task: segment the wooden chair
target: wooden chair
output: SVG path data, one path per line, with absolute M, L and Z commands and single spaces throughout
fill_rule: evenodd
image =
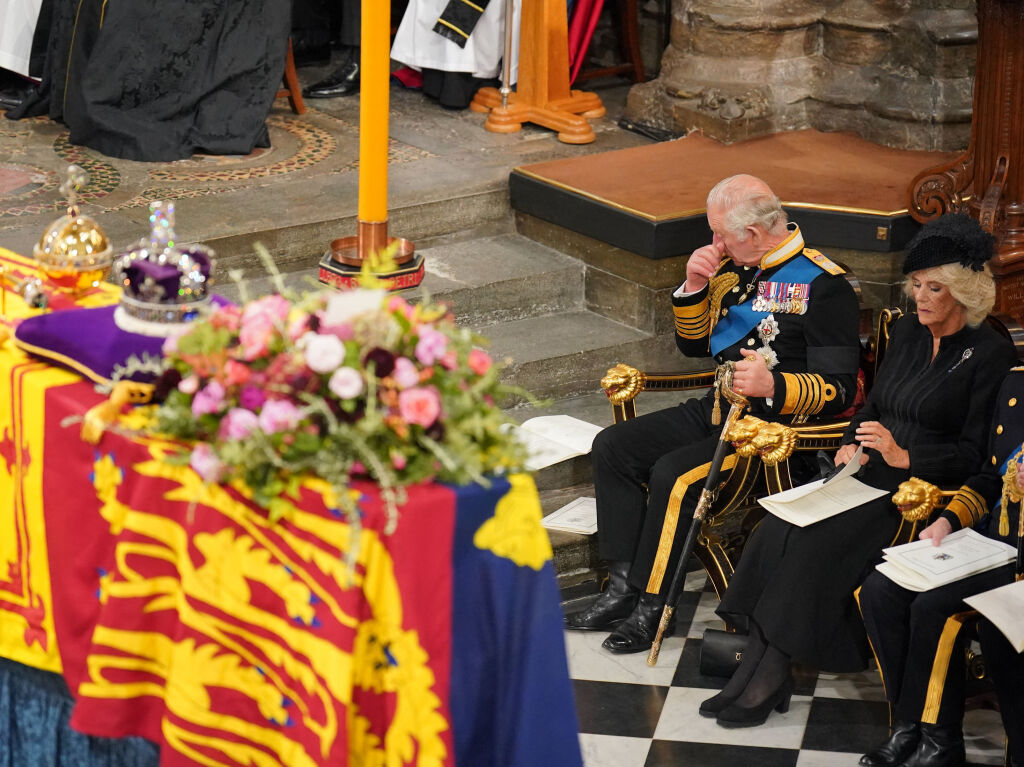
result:
M 291 37 L 289 37 L 287 45 L 286 62 L 283 77 L 284 88 L 277 90 L 276 98 L 287 97 L 292 110 L 299 115 L 303 114 L 306 110 L 303 99 L 301 86 L 297 76 L 293 52 L 293 47 Z

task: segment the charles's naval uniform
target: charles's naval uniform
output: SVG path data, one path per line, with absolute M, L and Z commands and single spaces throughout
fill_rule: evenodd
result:
M 772 399 L 750 398 L 750 412 L 764 419 L 790 422 L 820 415 L 836 415 L 849 408 L 855 397 L 859 361 L 858 306 L 854 292 L 837 264 L 805 246 L 799 229 L 793 226 L 790 236 L 762 258 L 758 266 L 742 267 L 725 258 L 707 287 L 688 295 L 680 290 L 673 296 L 677 345 L 686 356 L 712 356 L 717 363 L 742 360 L 741 349 L 756 350 L 768 360 L 776 386 Z M 667 510 L 670 519 L 691 517 L 714 452 L 721 426 L 712 425 L 713 391 L 701 398 L 614 425 L 599 433 L 592 450 L 599 530 L 600 555 L 607 560 L 633 562 L 628 581 L 638 589 L 665 594 L 684 536 L 676 535 L 672 553 L 651 576 Z
M 880 573 L 874 571 L 860 590 L 859 598 L 864 619 L 892 707 L 894 720 L 939 725 L 959 725 L 963 718 L 966 671 L 964 626 L 969 623 L 968 608 L 962 598 L 1012 582 L 1014 566 L 1009 565 L 919 594 L 902 588 Z M 1008 374 L 995 398 L 996 408 L 982 470 L 967 480 L 941 514 L 956 530 L 969 526 L 990 537 L 1016 545 L 1021 504 L 1003 492 L 1006 473 L 1015 474 L 1021 461 L 1024 435 L 1024 368 L 1018 367 Z M 1015 658 L 1001 680 L 993 668 L 993 676 L 1002 699 L 1008 701 L 1001 711 L 1009 732 L 1018 749 L 1024 749 L 1024 685 L 1012 679 L 1024 677 L 1024 658 L 1014 653 Z M 998 654 L 998 641 L 989 641 Z M 1006 718 L 1015 710 L 1016 718 Z

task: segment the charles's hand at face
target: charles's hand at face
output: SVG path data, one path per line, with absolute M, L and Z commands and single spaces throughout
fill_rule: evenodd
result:
M 699 248 L 692 253 L 686 264 L 686 277 L 685 288 L 686 292 L 695 292 L 703 289 L 708 283 L 712 275 L 716 272 L 725 252 L 724 246 L 716 235 L 711 244 Z

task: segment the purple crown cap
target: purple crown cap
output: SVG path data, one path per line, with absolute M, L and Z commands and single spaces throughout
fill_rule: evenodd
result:
M 119 311 L 115 317 L 119 322 L 131 320 L 158 324 L 149 330 L 158 333 L 160 324 L 176 324 L 194 319 L 209 305 L 214 264 L 213 251 L 202 244 L 179 245 L 174 234 L 174 203 L 153 201 L 150 205 L 150 233 L 133 248 L 117 257 L 112 268 L 112 280 L 123 287 Z

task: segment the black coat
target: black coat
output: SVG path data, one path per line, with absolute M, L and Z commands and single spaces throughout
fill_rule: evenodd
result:
M 898 528 L 899 514 L 888 495 L 807 527 L 796 527 L 770 515 L 764 519 L 748 543 L 717 613 L 734 622 L 736 616 L 753 617 L 771 643 L 798 662 L 827 671 L 848 672 L 865 668 L 870 651 L 852 594 Z M 910 471 L 889 467 L 874 450 L 866 450 L 869 460 L 857 477 L 875 487 L 893 490 L 910 475 L 946 485 L 961 482 L 979 465 L 986 450 L 989 425 L 1001 379 L 1016 359 L 1012 344 L 985 324 L 975 329 L 967 327 L 941 340 L 938 355 L 932 360 L 932 335 L 913 315 L 894 323 L 886 355 L 866 403 L 852 420 L 843 442 L 852 442 L 857 424 L 876 419 L 892 432 L 895 442 L 910 453 Z
M 1003 537 L 998 534 L 999 518 L 1002 512 L 1003 477 L 1008 462 L 1019 462 L 1024 440 L 1024 367 L 1016 367 L 1006 376 L 996 398 L 996 410 L 990 427 L 988 448 L 982 459 L 979 471 L 967 480 L 942 513 L 955 530 L 969 526 L 990 537 L 999 539 L 1012 545 L 1017 545 L 1021 505 L 1011 500 L 1006 508 L 1009 534 Z

